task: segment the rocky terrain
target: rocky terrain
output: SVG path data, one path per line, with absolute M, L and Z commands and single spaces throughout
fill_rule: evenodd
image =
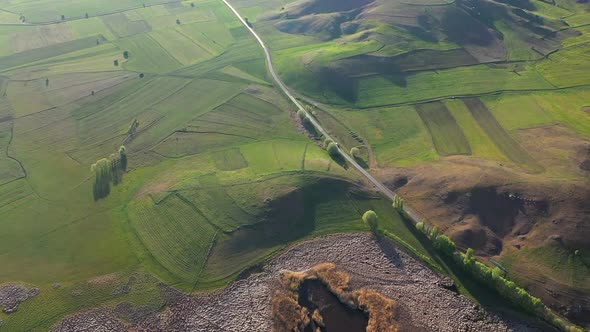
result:
M 14 283 L 8 283 L 10 284 L 0 285 L 0 306 L 2 306 L 2 311 L 6 313 L 12 313 L 17 311 L 18 307 L 21 303 L 34 296 L 38 295 L 39 291 L 37 288 L 28 288 L 22 285 Z
M 436 274 L 408 255 L 398 250 L 388 241 L 377 242 L 369 234 L 344 234 L 319 238 L 297 244 L 272 260 L 258 271 L 252 273 L 223 290 L 196 295 L 183 294 L 165 285 L 161 286 L 169 305 L 160 313 L 147 313 L 141 318 L 125 322 L 118 318 L 123 305 L 128 312 L 134 309 L 123 304 L 113 308 L 100 308 L 70 316 L 54 327 L 54 331 L 271 331 L 271 297 L 278 283 L 279 275 L 282 270 L 305 270 L 321 262 L 334 262 L 339 269 L 351 275 L 350 287 L 354 289 L 362 287 L 372 288 L 397 301 L 400 307 L 400 319 L 404 321 L 411 331 L 541 331 L 526 323 L 510 320 L 480 308 L 465 297 L 447 289 L 449 280 Z

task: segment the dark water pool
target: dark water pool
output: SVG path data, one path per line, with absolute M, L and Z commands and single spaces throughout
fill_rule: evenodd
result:
M 305 280 L 301 285 L 299 291 L 299 304 L 307 308 L 311 314 L 317 307 L 322 315 L 325 326 L 322 330 L 324 332 L 365 332 L 368 322 L 368 317 L 362 311 L 353 309 L 341 303 L 336 296 L 331 293 L 319 280 Z

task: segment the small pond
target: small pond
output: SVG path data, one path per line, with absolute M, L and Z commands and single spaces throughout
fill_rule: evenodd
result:
M 322 316 L 325 327 L 321 332 L 365 332 L 368 322 L 368 317 L 362 311 L 353 309 L 340 302 L 337 297 L 328 290 L 327 287 L 318 280 L 307 279 L 301 284 L 299 290 L 299 304 L 307 308 L 311 314 L 317 308 Z M 311 331 L 309 325 L 307 330 Z

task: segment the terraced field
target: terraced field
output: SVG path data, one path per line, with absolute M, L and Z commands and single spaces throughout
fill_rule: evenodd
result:
M 213 244 L 217 230 L 211 223 L 180 196 L 171 195 L 155 204 L 151 199 L 147 198 L 133 202 L 128 208 L 128 212 L 131 224 L 137 232 L 139 237 L 150 253 L 161 265 L 180 279 L 188 283 L 192 283 L 196 281 L 205 263 L 209 250 Z

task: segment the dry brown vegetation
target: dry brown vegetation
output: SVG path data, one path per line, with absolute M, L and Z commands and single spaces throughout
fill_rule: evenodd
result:
M 334 263 L 321 263 L 303 272 L 283 271 L 280 278 L 281 287 L 276 292 L 273 301 L 273 326 L 275 331 L 301 331 L 313 321 L 316 327 L 323 326 L 323 318 L 318 310 L 314 310 L 310 317 L 308 310 L 298 304 L 298 289 L 305 280 L 319 280 L 343 303 L 355 309 L 364 311 L 369 317 L 367 332 L 395 332 L 399 330 L 399 325 L 396 320 L 397 308 L 397 303 L 374 290 L 369 289 L 349 290 L 350 277 L 347 273 L 337 270 Z
M 298 331 L 302 331 L 309 322 L 308 313 L 306 308 L 300 306 L 297 301 L 296 292 L 289 292 L 284 290 L 277 292 L 273 301 L 273 315 L 274 331 L 288 331 L 293 332 Z
M 395 301 L 386 297 L 375 290 L 365 289 L 352 292 L 352 298 L 356 301 L 357 307 L 361 309 L 369 314 L 369 319 L 367 329 L 368 332 L 395 332 L 399 331 L 399 325 L 395 320 L 397 313 L 397 305 Z

